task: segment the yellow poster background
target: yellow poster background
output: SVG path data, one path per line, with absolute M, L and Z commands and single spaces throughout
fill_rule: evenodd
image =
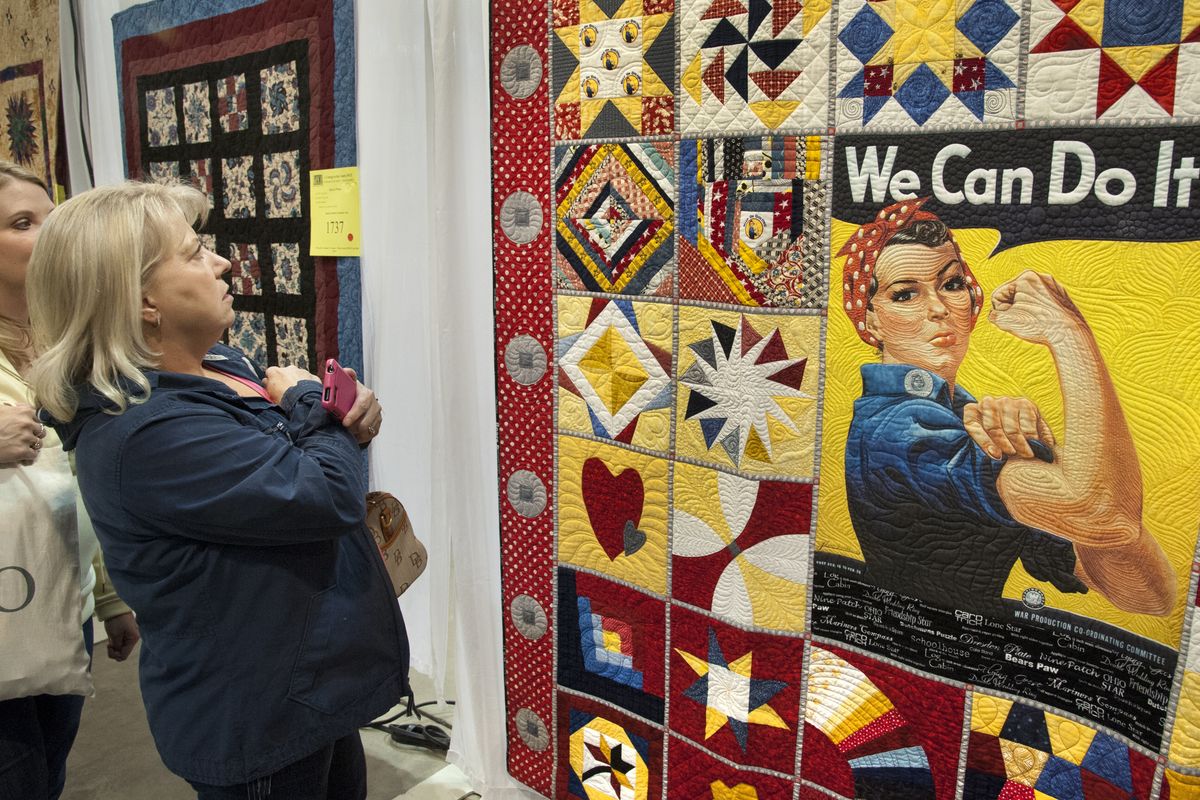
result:
M 1045 592 L 1047 606 L 1112 624 L 1178 649 L 1200 516 L 1200 242 L 1154 243 L 1091 241 L 1053 241 L 1021 245 L 989 257 L 1000 237 L 994 229 L 966 229 L 953 231 L 963 256 L 985 292 L 984 308 L 956 382 L 975 396 L 1026 396 L 1036 403 L 1060 442 L 1064 435 L 1062 402 L 1053 362 L 1046 349 L 1017 339 L 988 322 L 991 291 L 1028 269 L 1051 274 L 1065 287 L 1093 330 L 1111 374 L 1137 448 L 1144 486 L 1144 524 L 1161 544 L 1178 577 L 1177 604 L 1170 616 L 1156 617 L 1119 611 L 1095 589 L 1086 595 L 1068 595 L 1030 577 L 1018 562 L 1005 586 L 1004 597 L 1018 600 L 1024 588 L 1036 585 Z M 819 498 L 816 543 L 817 550 L 862 559 L 848 513 L 844 475 L 844 450 L 854 402 L 861 394 L 860 365 L 878 360 L 877 352 L 859 339 L 841 308 L 843 258 L 832 258 L 824 383 Z M 833 220 L 831 250 L 835 254 L 858 226 Z

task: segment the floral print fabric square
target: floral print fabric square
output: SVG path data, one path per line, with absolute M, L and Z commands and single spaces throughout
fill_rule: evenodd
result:
M 166 88 L 146 92 L 144 101 L 147 117 L 147 131 L 148 139 L 150 147 L 161 147 L 179 144 L 177 119 L 175 105 L 175 90 L 172 86 Z
M 265 331 L 265 315 L 257 312 L 235 311 L 234 320 L 228 332 L 228 338 L 229 344 L 243 351 L 256 363 L 264 365 L 270 363 L 267 359 L 267 345 Z
M 285 64 L 279 64 L 260 71 L 261 84 L 262 130 L 264 134 L 274 134 L 298 130 L 300 126 L 300 114 L 296 62 L 292 61 Z
M 307 324 L 304 318 L 276 316 L 275 324 L 277 363 L 281 365 L 294 365 L 304 369 L 309 369 Z
M 301 213 L 301 195 L 299 161 L 299 151 L 272 153 L 264 155 L 265 193 L 268 217 L 299 217 Z
M 297 295 L 301 293 L 301 274 L 299 244 L 290 243 L 272 243 L 271 248 L 272 259 L 274 274 L 274 285 L 277 293 Z
M 207 82 L 200 82 L 183 85 L 183 106 L 185 138 L 188 144 L 209 142 L 211 138 L 211 120 L 209 92 L 209 86 Z
M 256 213 L 256 203 L 254 189 L 254 156 L 249 156 L 222 159 L 223 165 L 223 197 L 224 217 L 229 218 L 253 218 Z

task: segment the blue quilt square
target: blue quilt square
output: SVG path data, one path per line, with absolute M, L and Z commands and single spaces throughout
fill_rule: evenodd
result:
M 1183 0 L 1108 0 L 1105 4 L 1101 46 L 1108 47 L 1171 44 L 1179 43 L 1181 33 Z

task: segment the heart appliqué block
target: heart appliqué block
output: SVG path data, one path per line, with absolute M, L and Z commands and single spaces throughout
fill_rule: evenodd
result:
M 599 543 L 611 561 L 622 555 L 632 555 L 645 544 L 646 534 L 638 529 L 644 505 L 644 486 L 642 477 L 636 469 L 627 467 L 615 475 L 603 460 L 594 457 L 586 460 L 582 472 L 582 493 L 590 524 Z

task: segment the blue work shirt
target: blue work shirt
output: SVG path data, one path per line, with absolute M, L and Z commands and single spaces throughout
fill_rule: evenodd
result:
M 993 613 L 999 610 L 1003 587 L 1018 558 L 1032 576 L 1067 592 L 1087 592 L 1087 588 L 1074 574 L 1076 558 L 1071 542 L 1019 523 L 1011 516 L 998 493 L 997 480 L 1006 459 L 993 459 L 973 441 L 963 425 L 963 408 L 976 400 L 959 385 L 952 394 L 946 380 L 928 371 L 907 365 L 867 364 L 862 366 L 863 394 L 855 403 L 846 446 L 845 471 L 849 513 L 866 565 L 867 578 L 876 585 L 940 606 Z M 1040 442 L 1030 443 L 1038 457 L 1051 462 L 1054 454 Z

